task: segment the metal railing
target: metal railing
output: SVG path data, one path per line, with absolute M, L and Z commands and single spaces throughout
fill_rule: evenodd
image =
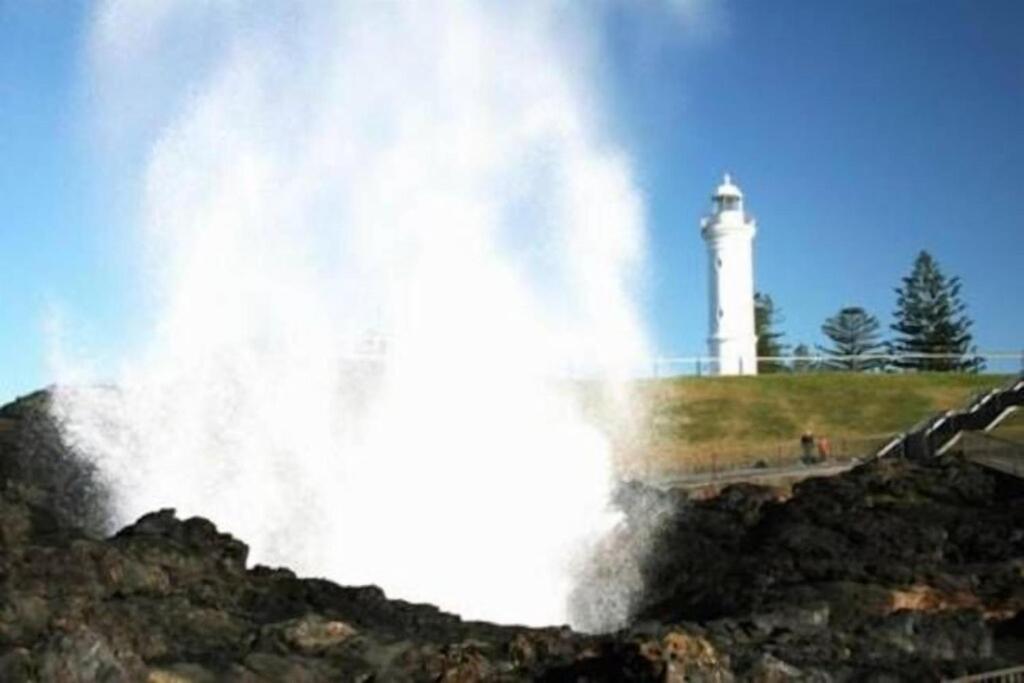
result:
M 836 437 L 827 439 L 828 445 L 823 449 L 816 440 L 811 450 L 802 446 L 798 438 L 775 442 L 724 447 L 712 445 L 703 448 L 691 445 L 686 448 L 684 457 L 665 451 L 666 460 L 686 463 L 671 466 L 655 465 L 658 471 L 674 476 L 706 475 L 713 477 L 720 475 L 729 476 L 738 471 L 763 471 L 807 465 L 836 464 L 870 458 L 883 446 L 896 438 L 892 433 L 859 437 Z
M 980 395 L 964 410 L 953 410 L 929 417 L 919 423 L 897 440 L 881 449 L 875 456 L 901 455 L 906 457 L 921 458 L 942 454 L 951 448 L 964 432 L 983 431 L 998 423 L 1006 413 L 1024 404 L 1024 373 L 1003 388 L 991 390 Z
M 935 366 L 924 371 L 953 371 L 942 365 L 979 361 L 983 363 L 984 373 L 1012 375 L 1024 373 L 1024 350 L 1016 351 L 985 351 L 962 354 L 907 353 L 901 354 L 864 354 L 853 356 L 833 356 L 820 354 L 800 355 L 758 356 L 753 359 L 759 374 L 778 373 L 886 373 L 897 374 L 918 372 L 918 368 L 904 367 L 910 361 L 933 361 Z M 588 379 L 612 377 L 626 379 L 639 379 L 718 375 L 721 361 L 716 357 L 700 355 L 658 355 L 645 359 L 606 363 L 579 358 L 551 359 L 550 376 L 577 379 Z M 341 357 L 349 363 L 378 366 L 387 364 L 391 347 L 386 340 L 375 340 L 353 346 Z M 845 362 L 853 367 L 841 367 Z M 741 368 L 748 372 L 752 368 Z
M 984 372 L 992 374 L 1016 374 L 1024 372 L 1024 350 L 1018 351 L 988 351 L 965 354 L 866 354 L 854 356 L 804 355 L 757 356 L 756 360 L 759 372 L 774 371 L 800 373 L 823 372 L 872 372 L 905 373 L 915 372 L 915 369 L 903 367 L 905 363 L 912 361 L 934 361 L 936 371 L 941 371 L 943 363 L 978 361 L 984 362 Z M 713 376 L 718 374 L 719 359 L 708 356 L 659 356 L 651 359 L 649 369 L 640 368 L 638 373 L 657 378 L 663 378 L 679 376 Z M 839 363 L 848 363 L 856 367 L 838 367 Z
M 1024 666 L 1013 667 L 959 677 L 955 679 L 947 679 L 946 683 L 1024 683 Z

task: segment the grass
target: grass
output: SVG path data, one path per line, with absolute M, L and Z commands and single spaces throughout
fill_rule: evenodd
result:
M 765 375 L 754 377 L 689 377 L 638 381 L 630 390 L 638 411 L 628 430 L 621 421 L 611 430 L 621 465 L 668 472 L 694 471 L 754 465 L 758 460 L 768 464 L 791 462 L 799 458 L 801 433 L 828 437 L 834 458 L 872 453 L 894 434 L 937 412 L 963 406 L 976 394 L 1009 381 L 1009 376 L 936 373 L 893 375 L 838 373 Z M 596 421 L 610 425 L 608 406 L 592 399 L 589 404 Z

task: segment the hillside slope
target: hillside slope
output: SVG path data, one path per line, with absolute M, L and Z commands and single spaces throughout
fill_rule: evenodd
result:
M 869 454 L 895 433 L 934 413 L 964 406 L 976 394 L 1008 382 L 1009 376 L 936 373 L 893 375 L 839 373 L 812 373 L 737 377 L 689 377 L 648 380 L 636 383 L 634 393 L 641 416 L 630 437 L 620 438 L 620 455 L 629 461 L 642 457 L 648 467 L 682 470 L 747 465 L 756 462 L 791 461 L 800 455 L 800 436 L 805 432 L 828 438 L 834 457 Z

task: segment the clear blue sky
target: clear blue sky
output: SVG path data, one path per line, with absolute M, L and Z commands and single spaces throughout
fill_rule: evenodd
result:
M 609 15 L 606 30 L 606 91 L 611 125 L 632 156 L 648 203 L 651 272 L 645 307 L 656 349 L 666 355 L 705 352 L 705 256 L 696 225 L 723 170 L 734 172 L 760 227 L 755 249 L 756 284 L 783 308 L 787 341 L 819 343 L 821 322 L 843 305 L 863 305 L 888 325 L 894 301 L 892 290 L 921 248 L 931 251 L 948 274 L 961 276 L 978 346 L 988 350 L 1024 348 L 1024 309 L 1018 299 L 1024 243 L 1024 39 L 1024 3 L 1017 0 L 725 0 L 705 12 L 709 26 L 687 31 L 655 11 L 635 12 L 638 3 L 620 3 Z M 47 383 L 45 321 L 54 306 L 74 312 L 75 337 L 115 352 L 127 330 L 124 311 L 130 309 L 129 264 L 107 224 L 116 195 L 84 141 L 79 50 L 87 2 L 0 0 L 0 401 Z

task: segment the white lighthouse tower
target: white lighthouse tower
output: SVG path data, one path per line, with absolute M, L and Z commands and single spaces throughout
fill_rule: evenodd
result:
M 755 221 L 744 213 L 742 192 L 733 182 L 729 174 L 725 174 L 723 181 L 712 196 L 712 214 L 701 220 L 702 236 L 707 246 L 709 259 L 709 354 L 714 360 L 711 374 L 728 375 L 753 375 L 757 373 L 754 303 L 752 243 L 756 230 Z

